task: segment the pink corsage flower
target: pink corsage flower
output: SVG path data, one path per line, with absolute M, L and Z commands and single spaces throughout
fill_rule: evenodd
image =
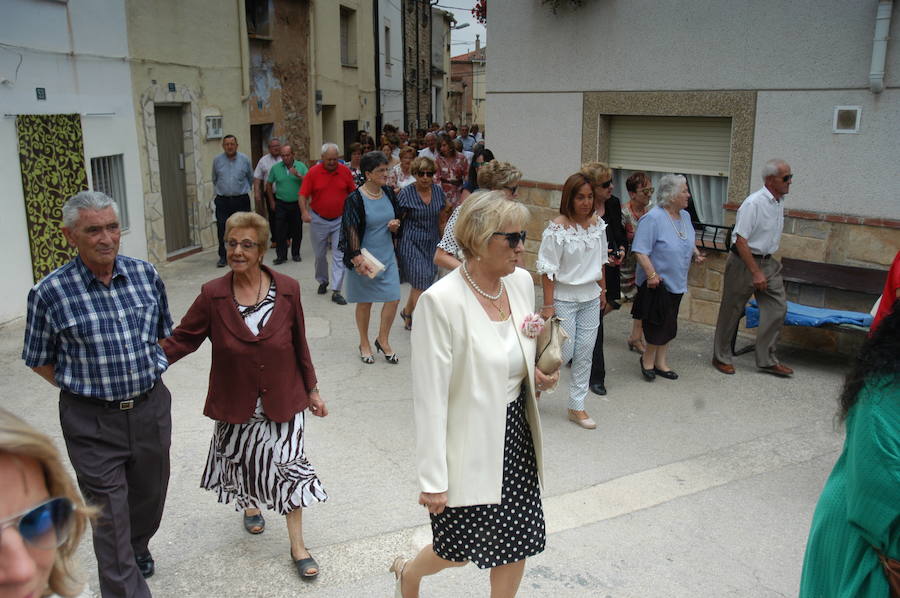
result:
M 533 339 L 538 337 L 543 329 L 545 322 L 538 313 L 532 313 L 525 316 L 522 325 L 522 330 L 525 336 Z

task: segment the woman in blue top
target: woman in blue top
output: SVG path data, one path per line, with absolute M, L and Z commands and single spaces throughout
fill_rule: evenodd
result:
M 641 218 L 631 249 L 637 260 L 636 283 L 639 288 L 632 309 L 633 316 L 642 320 L 647 347 L 640 360 L 641 371 L 646 380 L 653 381 L 657 375 L 672 380 L 678 379 L 677 375 L 667 364 L 668 343 L 676 337 L 678 312 L 682 295 L 687 291 L 687 279 L 692 257 L 699 264 L 706 258 L 695 247 L 695 234 L 687 208 L 690 197 L 685 177 L 678 175 L 665 175 L 660 181 L 657 193 L 657 205 Z
M 342 218 L 340 244 L 345 265 L 350 271 L 345 279 L 348 302 L 356 302 L 356 321 L 360 337 L 359 356 L 366 365 L 374 362 L 368 335 L 372 304 L 376 302 L 382 303 L 379 331 L 373 344 L 389 363 L 398 364 L 398 358 L 392 350 L 388 339 L 391 326 L 395 317 L 400 297 L 399 275 L 394 246 L 395 237 L 400 229 L 400 214 L 398 202 L 392 188 L 387 186 L 388 170 L 388 157 L 381 152 L 373 151 L 363 155 L 360 161 L 360 169 L 366 181 L 346 198 Z M 361 252 L 364 248 L 386 267 L 372 278 L 370 264 Z

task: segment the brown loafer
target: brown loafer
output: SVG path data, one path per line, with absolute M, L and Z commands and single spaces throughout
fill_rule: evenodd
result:
M 724 374 L 732 375 L 735 374 L 735 369 L 733 365 L 725 363 L 713 358 L 712 361 L 712 365 L 719 371 Z
M 762 371 L 781 377 L 787 377 L 791 376 L 794 372 L 791 368 L 779 363 L 771 366 L 765 366 L 758 368 Z

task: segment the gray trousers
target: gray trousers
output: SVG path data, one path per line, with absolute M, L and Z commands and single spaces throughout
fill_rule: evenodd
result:
M 332 252 L 331 285 L 331 291 L 341 291 L 345 268 L 343 261 L 343 253 L 339 248 L 341 217 L 330 221 L 311 211 L 310 231 L 315 257 L 315 278 L 320 283 L 329 283 L 327 256 L 327 252 L 330 245 Z
M 786 312 L 786 296 L 781 274 L 782 267 L 780 262 L 773 258 L 764 259 L 759 257 L 753 257 L 767 279 L 767 290 L 761 292 L 754 288 L 751 274 L 739 256 L 731 253 L 727 259 L 723 283 L 722 295 L 715 332 L 714 349 L 714 356 L 721 363 L 732 364 L 731 343 L 744 311 L 745 305 L 752 294 L 756 297 L 760 315 L 755 346 L 756 363 L 758 367 L 774 366 L 778 362 L 775 356 L 775 350 Z
M 151 593 L 135 562 L 135 555 L 148 553 L 148 543 L 159 527 L 166 496 L 170 470 L 169 451 L 171 440 L 171 395 L 160 379 L 149 393 L 149 397 L 136 403 L 132 410 L 123 411 L 88 402 L 64 391 L 60 392 L 60 422 L 69 457 L 75 471 L 80 489 L 87 502 L 98 509 L 96 519 L 92 521 L 93 544 L 97 561 L 102 598 L 150 598 Z

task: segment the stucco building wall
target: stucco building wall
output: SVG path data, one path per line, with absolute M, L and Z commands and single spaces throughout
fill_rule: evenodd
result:
M 238 150 L 250 155 L 250 134 L 247 101 L 249 97 L 248 58 L 244 10 L 241 3 L 225 6 L 215 0 L 199 0 L 188 2 L 161 0 L 150 3 L 137 0 L 126 0 L 127 28 L 135 111 L 138 115 L 137 128 L 143 184 L 149 259 L 157 263 L 169 258 L 166 247 L 165 216 L 162 202 L 154 110 L 156 105 L 181 107 L 183 116 L 184 158 L 192 242 L 197 247 L 210 247 L 216 243 L 215 225 L 211 202 L 215 195 L 211 179 L 212 160 L 221 152 L 221 139 L 206 140 L 205 116 L 221 116 L 224 134 L 235 134 L 242 145 Z M 198 35 L 196 27 L 199 22 L 213 35 Z
M 713 0 L 661 3 L 650 0 L 610 0 L 587 3 L 576 9 L 563 5 L 557 16 L 541 4 L 498 0 L 490 5 L 491 60 L 487 67 L 489 139 L 494 153 L 518 165 L 525 173 L 523 200 L 533 208 L 532 233 L 537 235 L 558 207 L 560 183 L 584 161 L 608 158 L 610 117 L 617 115 L 678 116 L 726 116 L 731 119 L 731 146 L 725 221 L 730 224 L 742 199 L 762 184 L 759 174 L 766 160 L 781 156 L 791 163 L 796 181 L 786 201 L 787 217 L 780 256 L 837 264 L 886 268 L 900 246 L 900 169 L 895 168 L 900 142 L 900 45 L 893 38 L 888 43 L 884 92 L 875 95 L 868 87 L 877 0 L 849 4 L 838 0 L 783 2 L 724 3 Z M 691 287 L 680 315 L 702 322 L 713 323 L 718 306 L 724 255 L 714 254 L 707 265 L 692 272 Z M 832 132 L 835 106 L 861 107 L 859 132 L 851 135 Z M 867 310 L 874 298 L 864 295 L 850 299 L 820 290 L 813 293 L 820 305 Z M 815 337 L 817 333 L 803 329 L 785 334 L 789 340 Z M 895 6 L 891 26 L 892 38 L 900 29 L 900 13 Z M 530 241 L 527 247 L 531 264 L 538 244 Z M 831 334 L 826 341 L 833 349 L 838 341 Z
M 343 121 L 356 121 L 358 128 L 372 131 L 375 123 L 375 92 L 373 22 L 372 1 L 358 0 L 336 0 L 327 2 L 317 1 L 312 4 L 312 26 L 311 35 L 313 71 L 310 98 L 311 105 L 310 154 L 313 159 L 318 159 L 323 142 L 336 142 L 344 152 L 343 131 Z M 354 25 L 352 29 L 353 64 L 341 64 L 341 7 L 354 13 Z M 317 94 L 321 99 L 321 110 L 318 106 Z
M 147 245 L 143 227 L 144 211 L 129 67 L 126 61 L 127 49 L 124 2 L 97 0 L 83 0 L 67 4 L 16 0 L 9 0 L 3 4 L 4 18 L 0 20 L 0 40 L 8 46 L 0 56 L 0 105 L 5 116 L 0 119 L 0 183 L 3 194 L 4 217 L 0 221 L 0 233 L 7 246 L 0 268 L 0 277 L 4 282 L 4 292 L 0 301 L 0 323 L 24 315 L 28 290 L 34 284 L 20 168 L 15 114 L 80 114 L 88 182 L 91 186 L 90 158 L 122 153 L 127 207 L 130 225 L 121 238 L 121 254 L 147 259 Z M 46 89 L 46 101 L 36 101 L 37 87 Z

